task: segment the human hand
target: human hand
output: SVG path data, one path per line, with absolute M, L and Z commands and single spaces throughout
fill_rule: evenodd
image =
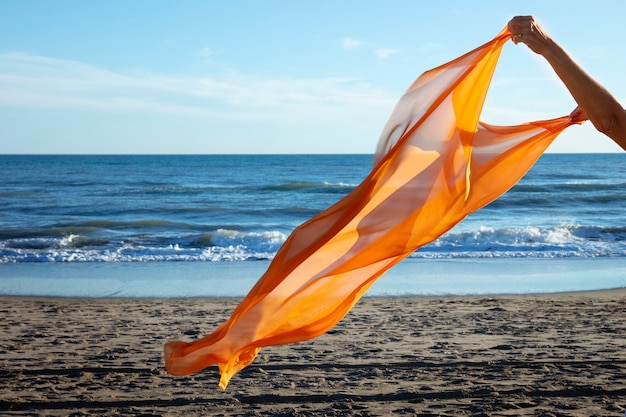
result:
M 535 20 L 533 16 L 515 16 L 508 24 L 508 28 L 511 34 L 512 39 L 515 44 L 521 42 L 525 44 L 536 53 L 543 55 L 551 40 Z
M 571 120 L 576 123 L 582 122 L 588 120 L 587 114 L 585 112 L 580 106 L 578 106 L 571 112 L 570 116 Z

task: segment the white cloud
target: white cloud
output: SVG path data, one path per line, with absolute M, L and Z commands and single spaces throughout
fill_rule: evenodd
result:
M 396 49 L 386 48 L 379 48 L 381 49 L 377 49 L 374 51 L 378 58 L 383 59 L 387 58 L 389 56 L 394 54 L 398 52 Z
M 107 70 L 79 62 L 19 53 L 0 54 L 0 106 L 7 108 L 57 108 L 114 112 L 124 112 L 165 113 L 179 116 L 232 118 L 256 120 L 265 119 L 272 120 L 310 118 L 312 113 L 335 117 L 337 107 L 352 113 L 388 110 L 396 99 L 385 91 L 349 78 L 262 78 L 236 72 L 200 77 L 186 77 L 162 75 L 147 73 L 121 73 Z
M 345 49 L 354 49 L 359 47 L 363 45 L 363 42 L 358 40 L 353 39 L 349 37 L 344 37 L 341 42 L 341 46 Z
M 213 52 L 211 48 L 207 47 L 205 47 L 200 51 L 200 55 L 204 60 L 206 62 L 210 62 L 213 55 Z
M 444 48 L 445 44 L 437 42 L 423 42 L 417 46 L 418 51 L 423 52 L 428 52 L 439 49 Z

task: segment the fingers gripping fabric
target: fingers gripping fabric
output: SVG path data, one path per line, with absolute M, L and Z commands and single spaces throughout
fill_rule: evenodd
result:
M 383 273 L 421 246 L 434 240 L 450 229 L 470 213 L 498 198 L 516 183 L 531 167 L 560 132 L 575 123 L 569 116 L 514 126 L 495 126 L 479 122 L 479 117 L 502 47 L 511 36 L 505 29 L 491 41 L 446 64 L 422 74 L 409 88 L 398 103 L 381 135 L 374 159 L 373 170 L 362 183 L 343 199 L 295 229 L 280 249 L 265 273 L 236 308 L 229 319 L 208 336 L 193 342 L 172 342 L 164 345 L 166 369 L 173 375 L 186 375 L 216 364 L 221 372 L 220 386 L 225 389 L 232 376 L 253 361 L 261 347 L 298 342 L 319 336 L 333 327 Z

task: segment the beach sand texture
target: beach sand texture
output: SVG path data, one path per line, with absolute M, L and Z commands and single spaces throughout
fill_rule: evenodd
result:
M 314 340 L 291 345 L 264 348 L 253 364 L 234 377 L 225 393 L 219 389 L 216 366 L 189 377 L 172 377 L 163 370 L 162 343 L 177 339 L 195 339 L 210 332 L 227 318 L 239 299 L 93 299 L 2 297 L 0 305 L 1 340 L 0 345 L 0 415 L 104 416 L 466 416 L 624 416 L 626 405 L 626 289 L 597 292 L 509 296 L 363 298 L 333 330 Z

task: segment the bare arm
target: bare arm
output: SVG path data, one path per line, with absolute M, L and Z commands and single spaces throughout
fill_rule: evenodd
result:
M 611 93 L 589 75 L 553 40 L 545 33 L 532 16 L 517 16 L 510 21 L 508 27 L 515 43 L 523 42 L 534 52 L 543 56 L 553 68 L 557 75 L 563 82 L 575 100 L 597 130 L 605 134 L 626 150 L 626 111 L 614 97 Z

